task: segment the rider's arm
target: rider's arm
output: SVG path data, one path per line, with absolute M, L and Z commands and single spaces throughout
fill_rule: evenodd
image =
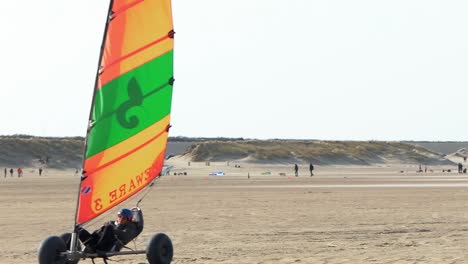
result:
M 133 239 L 134 239 L 137 233 L 137 229 L 135 224 L 131 222 L 122 227 L 121 226 L 117 226 L 114 231 L 118 239 L 125 243 L 127 243 Z

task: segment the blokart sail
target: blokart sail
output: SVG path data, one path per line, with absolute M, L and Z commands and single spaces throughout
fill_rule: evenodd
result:
M 96 252 L 81 249 L 81 244 L 78 238 L 82 225 L 88 222 L 137 193 L 159 176 L 163 167 L 169 129 L 173 79 L 173 59 L 174 35 L 170 0 L 111 0 L 108 13 L 91 108 L 83 162 L 83 171 L 79 188 L 73 233 L 65 233 L 59 236 L 51 236 L 42 242 L 38 250 L 38 260 L 40 264 L 67 263 L 78 263 L 80 259 L 91 258 L 94 264 L 94 258 L 102 258 L 105 263 L 107 258 L 112 256 L 145 254 L 150 264 L 171 264 L 173 254 L 172 243 L 167 235 L 159 233 L 150 237 L 146 250 L 136 250 L 120 251 L 127 241 L 105 252 Z M 143 220 L 140 208 L 134 208 L 138 218 L 130 220 L 143 229 Z
M 83 171 L 78 197 L 75 224 L 83 224 L 93 219 L 137 193 L 154 180 L 162 170 L 170 124 L 170 117 L 173 79 L 173 59 L 174 35 L 170 0 L 115 0 L 110 3 L 108 21 L 106 26 L 92 103 L 84 156 Z

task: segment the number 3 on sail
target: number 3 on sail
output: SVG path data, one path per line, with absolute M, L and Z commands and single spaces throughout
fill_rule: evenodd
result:
M 75 220 L 73 231 L 59 236 L 52 236 L 43 241 L 39 249 L 39 264 L 60 263 L 78 263 L 80 259 L 91 258 L 103 258 L 104 262 L 111 256 L 135 254 L 145 254 L 150 264 L 171 263 L 173 255 L 172 243 L 167 235 L 160 233 L 152 236 L 145 250 L 120 251 L 126 243 L 119 244 L 108 250 L 98 252 L 89 250 L 87 242 L 82 240 L 83 234 L 83 225 L 148 187 L 160 174 L 163 166 L 170 125 L 171 102 L 174 81 L 173 62 L 174 34 L 170 0 L 115 0 L 110 1 L 96 77 L 83 156 L 83 173 L 79 184 Z M 139 234 L 143 228 L 143 217 L 142 210 L 136 206 L 128 218 L 135 223 Z

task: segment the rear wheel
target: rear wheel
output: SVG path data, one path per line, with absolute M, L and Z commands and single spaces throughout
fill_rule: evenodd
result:
M 67 250 L 65 242 L 59 237 L 55 236 L 51 236 L 42 242 L 38 250 L 38 258 L 39 264 L 67 264 L 66 257 L 59 254 Z
M 173 248 L 172 243 L 169 237 L 163 233 L 159 233 L 152 236 L 149 241 L 146 251 L 147 258 L 150 264 L 170 264 L 172 260 L 173 254 Z

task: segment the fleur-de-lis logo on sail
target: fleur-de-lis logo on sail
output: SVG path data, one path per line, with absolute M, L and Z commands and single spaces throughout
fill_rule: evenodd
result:
M 130 129 L 134 128 L 138 125 L 139 121 L 138 117 L 134 115 L 127 117 L 127 113 L 132 107 L 139 106 L 142 104 L 144 97 L 143 92 L 142 94 L 141 88 L 135 77 L 132 77 L 128 83 L 127 90 L 129 99 L 123 103 L 119 106 L 116 112 L 116 116 L 117 120 L 121 125 L 123 127 Z

